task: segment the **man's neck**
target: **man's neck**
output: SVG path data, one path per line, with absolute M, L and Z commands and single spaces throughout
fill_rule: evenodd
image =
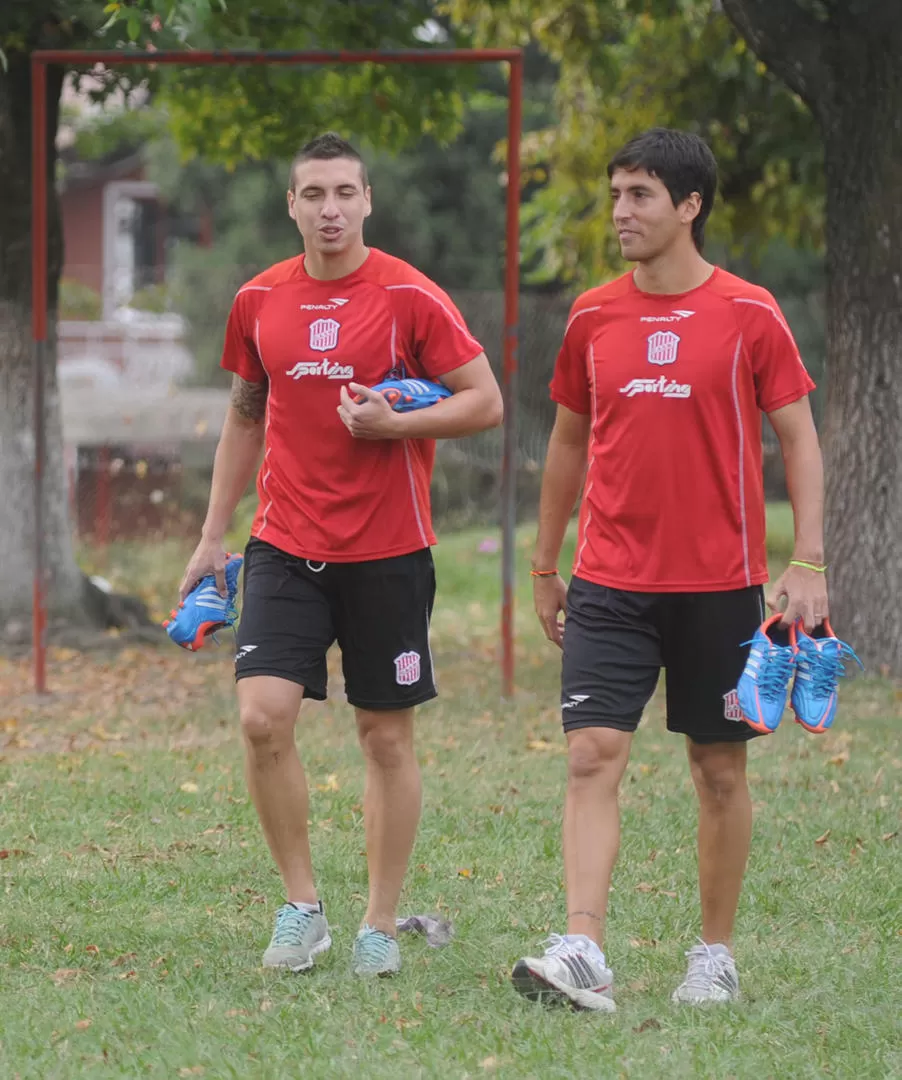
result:
M 686 293 L 704 284 L 714 272 L 715 267 L 702 258 L 700 254 L 693 248 L 693 252 L 676 254 L 668 252 L 646 262 L 639 263 L 633 272 L 633 279 L 637 287 L 643 292 L 666 295 Z
M 345 251 L 331 255 L 324 255 L 318 252 L 305 252 L 304 269 L 309 276 L 317 280 L 326 281 L 334 281 L 348 276 L 360 268 L 369 256 L 369 249 L 361 243 Z

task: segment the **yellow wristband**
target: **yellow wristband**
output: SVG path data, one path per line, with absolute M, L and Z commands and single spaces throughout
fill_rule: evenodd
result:
M 824 573 L 827 568 L 827 564 L 821 565 L 816 564 L 801 560 L 790 560 L 789 565 L 802 567 L 818 573 Z
M 553 569 L 547 570 L 538 570 L 532 569 L 529 574 L 534 578 L 556 576 L 559 572 L 557 568 Z

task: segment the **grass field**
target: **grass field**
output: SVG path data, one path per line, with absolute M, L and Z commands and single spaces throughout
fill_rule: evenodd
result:
M 49 669 L 54 698 L 39 704 L 27 693 L 27 667 L 0 661 L 0 1077 L 407 1078 L 902 1077 L 899 1025 L 902 937 L 899 837 L 902 699 L 893 684 L 862 678 L 845 688 L 841 716 L 833 733 L 815 738 L 789 722 L 750 750 L 756 837 L 735 942 L 745 1001 L 720 1011 L 680 1010 L 668 1001 L 697 929 L 694 851 L 695 807 L 680 740 L 665 733 L 659 695 L 642 724 L 624 787 L 624 842 L 614 883 L 607 955 L 614 968 L 619 1012 L 613 1017 L 541 1010 L 519 999 L 507 981 L 513 961 L 563 924 L 559 816 L 566 769 L 556 701 L 559 656 L 541 638 L 528 611 L 528 579 L 521 573 L 517 698 L 501 705 L 497 656 L 498 554 L 479 550 L 484 534 L 468 533 L 446 540 L 436 551 L 441 598 L 435 621 L 435 651 L 443 697 L 421 710 L 419 725 L 426 808 L 403 904 L 404 913 L 437 911 L 454 921 L 456 939 L 443 950 L 404 937 L 405 972 L 395 980 L 361 984 L 348 976 L 350 944 L 363 911 L 366 886 L 361 815 L 362 771 L 349 708 L 339 698 L 304 707 L 298 737 L 310 773 L 313 852 L 336 944 L 321 964 L 306 977 L 263 972 L 259 963 L 282 894 L 244 788 L 227 647 L 196 657 L 171 649 L 127 650 L 108 658 L 56 651 Z M 168 608 L 183 552 L 113 551 L 105 571 L 114 582 L 136 572 L 150 602 Z M 787 546 L 778 509 L 771 544 L 776 564 Z

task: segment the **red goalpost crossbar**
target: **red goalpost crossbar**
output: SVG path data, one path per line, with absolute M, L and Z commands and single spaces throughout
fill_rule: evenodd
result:
M 502 381 L 504 408 L 501 497 L 502 549 L 501 665 L 503 698 L 511 698 L 514 686 L 514 640 L 513 627 L 515 572 L 516 446 L 516 393 L 519 334 L 519 242 L 520 162 L 523 92 L 523 55 L 520 49 L 401 49 L 393 50 L 288 51 L 276 50 L 193 51 L 167 50 L 150 53 L 115 50 L 42 50 L 31 53 L 32 99 L 32 327 L 34 346 L 34 514 L 33 663 L 35 690 L 46 693 L 46 575 L 43 522 L 43 481 L 46 449 L 45 410 L 45 386 L 48 308 L 47 283 L 48 261 L 48 139 L 55 134 L 47 131 L 47 66 L 178 64 L 193 66 L 258 64 L 313 65 L 372 63 L 389 64 L 508 63 L 510 72 L 508 114 L 505 267 L 505 303 Z

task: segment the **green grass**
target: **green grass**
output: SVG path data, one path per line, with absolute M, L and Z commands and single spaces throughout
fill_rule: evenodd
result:
M 17 739 L 0 746 L 0 846 L 11 854 L 0 862 L 0 1076 L 68 1080 L 72 1077 L 435 1078 L 705 1077 L 794 1078 L 901 1076 L 897 1005 L 902 987 L 898 807 L 902 746 L 899 693 L 889 684 L 861 679 L 847 687 L 836 731 L 816 738 L 789 723 L 750 749 L 757 831 L 736 936 L 744 1003 L 715 1011 L 680 1010 L 668 1001 L 697 929 L 694 847 L 695 809 L 680 740 L 664 732 L 659 694 L 642 725 L 623 790 L 624 840 L 614 883 L 607 955 L 615 970 L 619 1012 L 614 1018 L 544 1010 L 520 1000 L 507 981 L 512 962 L 564 922 L 559 825 L 565 766 L 555 698 L 559 659 L 529 618 L 527 582 L 519 605 L 518 690 L 514 701 L 498 704 L 497 555 L 478 551 L 481 534 L 467 534 L 442 542 L 436 552 L 441 592 L 434 644 L 443 697 L 422 709 L 418 725 L 426 807 L 402 907 L 404 912 L 440 911 L 456 925 L 455 942 L 435 951 L 416 938 L 402 939 L 405 970 L 397 980 L 362 983 L 348 976 L 350 945 L 363 911 L 366 882 L 361 815 L 362 771 L 349 708 L 338 701 L 304 706 L 298 737 L 310 776 L 313 853 L 335 940 L 331 953 L 306 977 L 263 972 L 259 962 L 282 893 L 244 788 L 226 648 L 207 657 L 135 654 L 109 661 L 56 656 L 50 683 L 101 688 L 84 713 L 78 691 L 42 711 L 21 706 Z M 0 734 L 17 719 L 2 712 Z

